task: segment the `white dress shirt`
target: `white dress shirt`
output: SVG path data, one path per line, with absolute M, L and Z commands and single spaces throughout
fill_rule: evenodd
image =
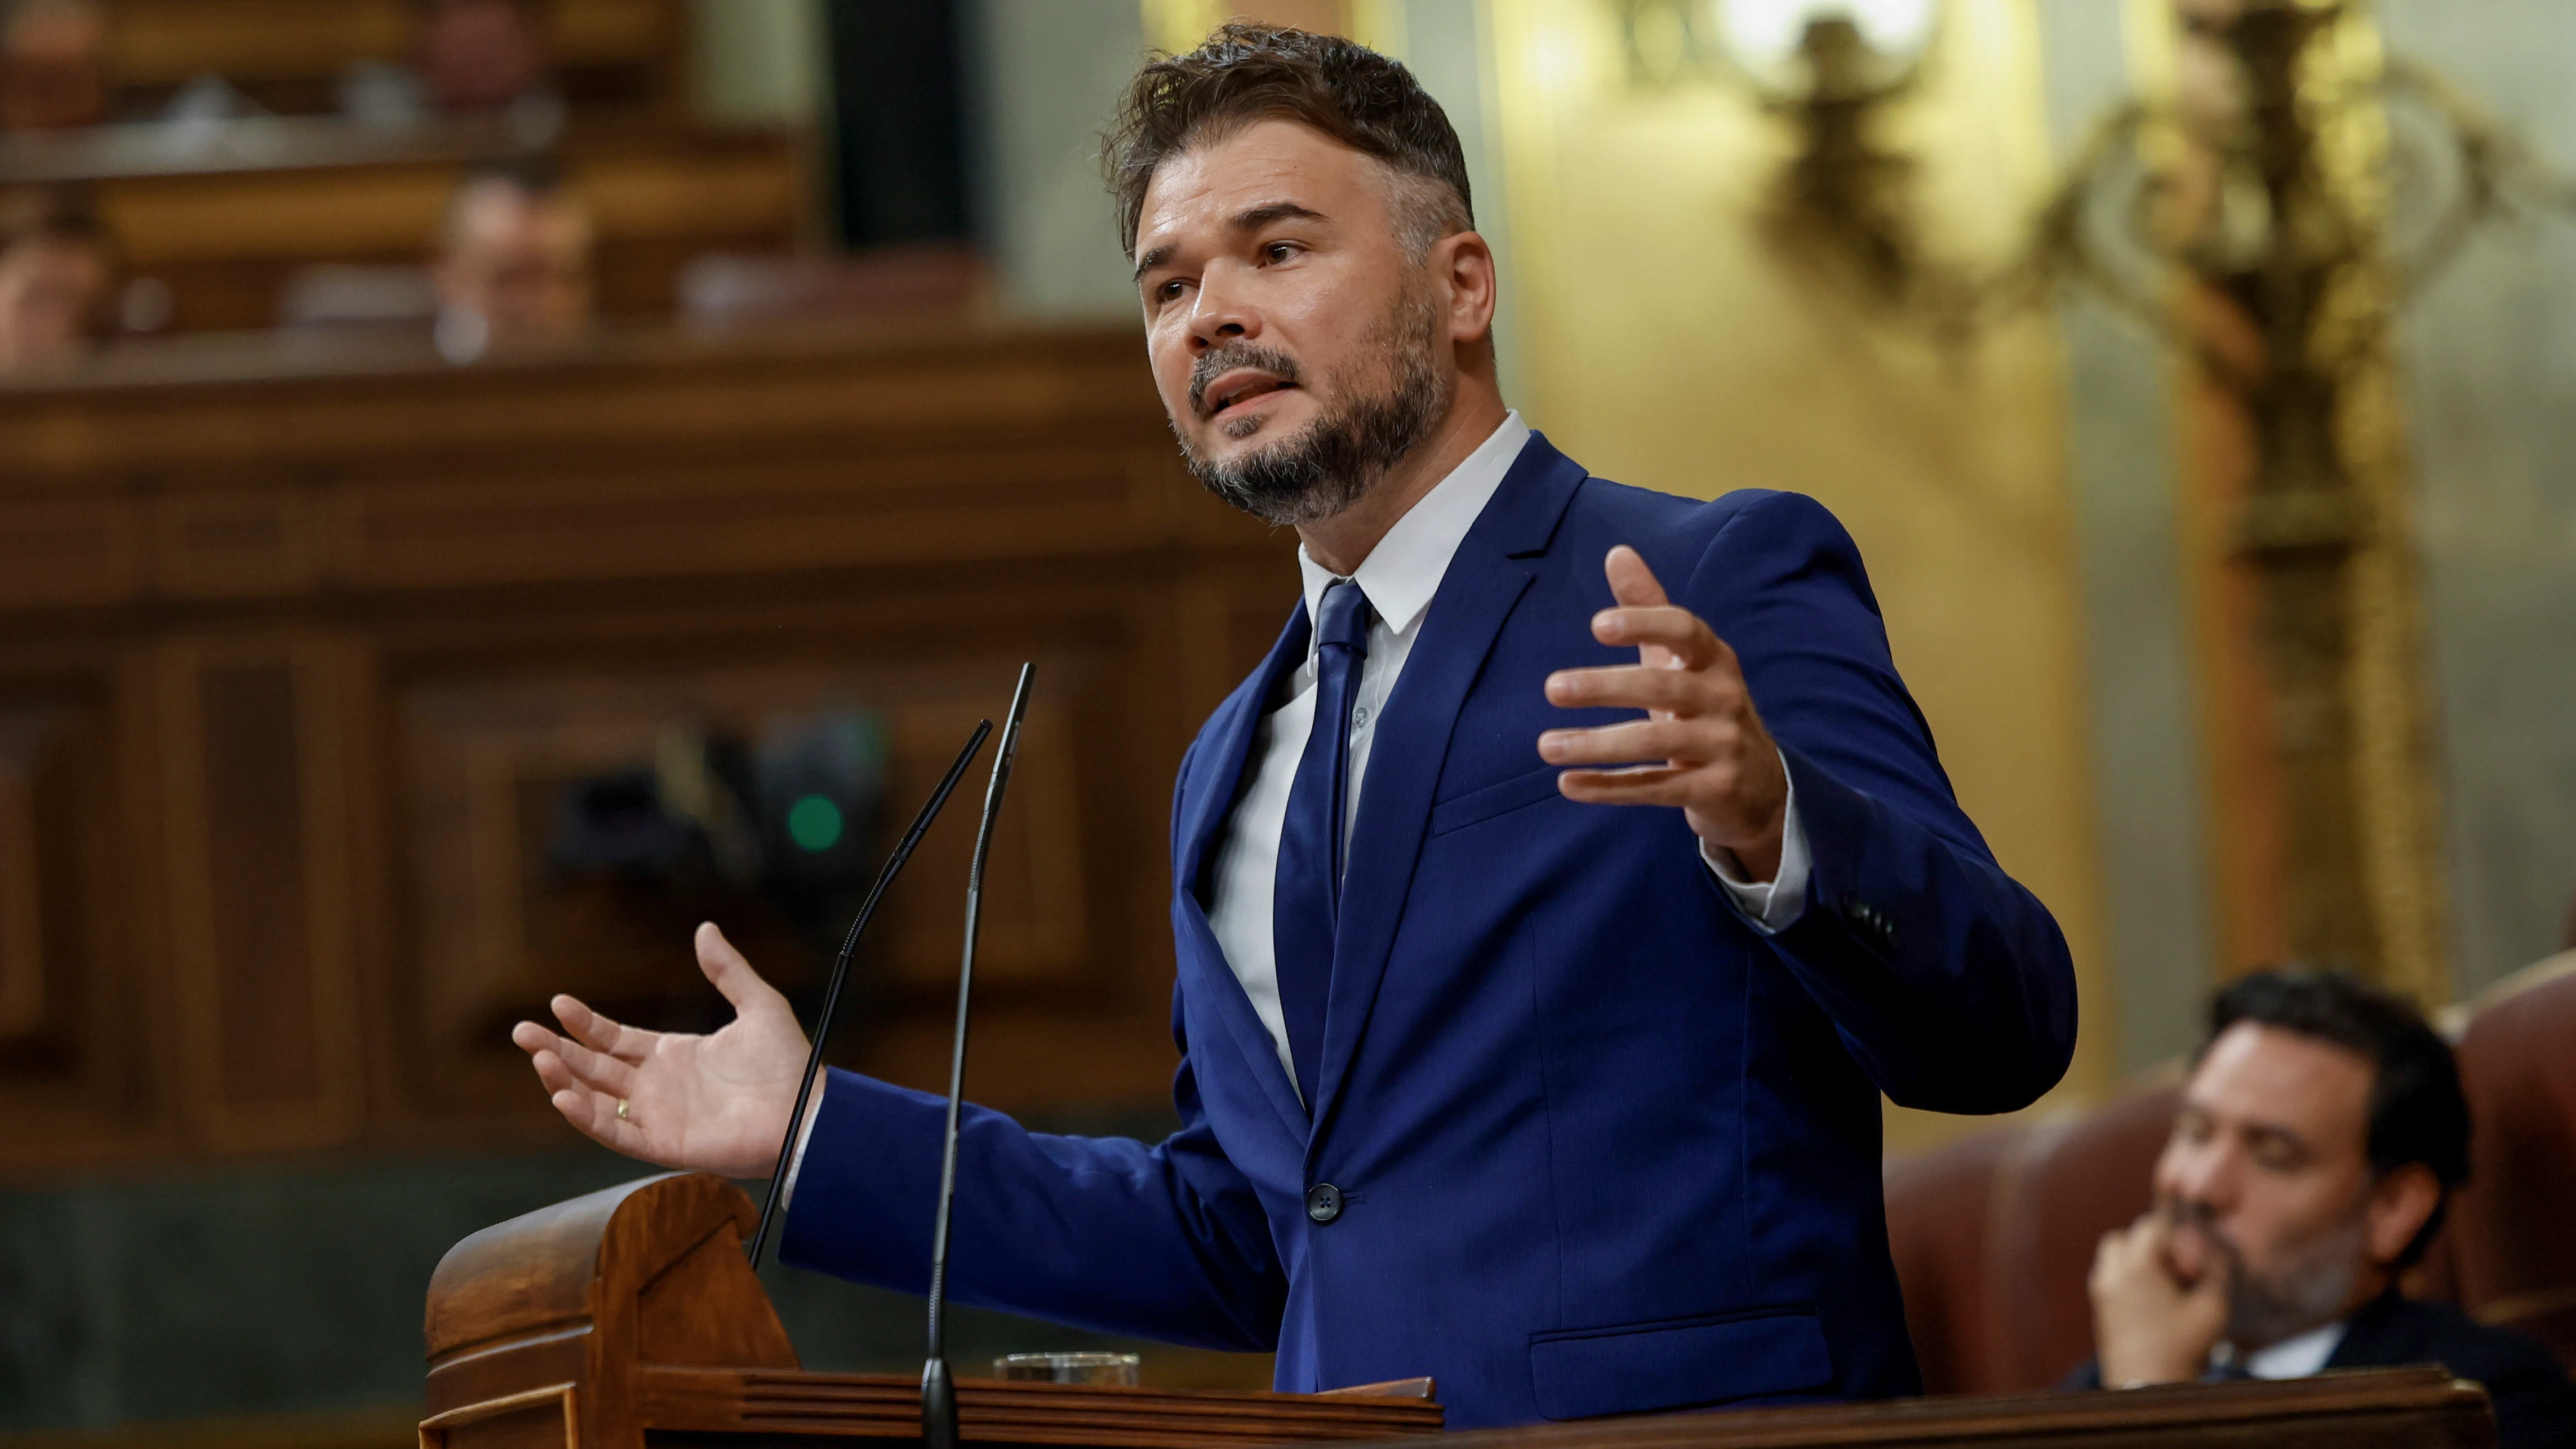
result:
M 2304 1378 L 2321 1372 L 2338 1347 L 2347 1327 L 2346 1321 L 2339 1320 L 2283 1340 L 2245 1356 L 2242 1365 L 2249 1376 L 2256 1379 L 2273 1380 Z
M 1394 524 L 1351 576 L 1372 608 L 1368 652 L 1352 696 L 1344 842 L 1357 820 L 1376 723 L 1403 669 L 1454 554 L 1532 435 L 1516 410 L 1470 455 Z M 1307 654 L 1289 679 L 1286 698 L 1261 719 L 1249 759 L 1251 773 L 1228 822 L 1212 880 L 1209 916 L 1213 935 L 1271 1037 L 1282 1065 L 1298 1089 L 1278 988 L 1273 929 L 1273 900 L 1279 846 L 1294 778 L 1314 723 L 1317 686 L 1316 648 L 1310 638 Z M 1807 844 L 1798 823 L 1793 792 L 1787 808 L 1781 865 L 1773 882 L 1745 882 L 1732 864 L 1704 850 L 1703 856 L 1744 913 L 1767 933 L 1787 927 L 1802 910 L 1808 866 Z M 1337 579 L 1301 547 L 1299 559 L 1308 618 L 1316 617 L 1324 591 Z
M 1352 702 L 1344 828 L 1345 844 L 1357 819 L 1376 724 L 1420 633 L 1423 620 L 1457 550 L 1532 435 L 1515 410 L 1492 435 L 1394 524 L 1352 575 L 1372 609 L 1368 648 Z M 1279 994 L 1273 932 L 1273 902 L 1278 853 L 1294 776 L 1313 725 L 1318 674 L 1313 641 L 1289 681 L 1287 698 L 1261 719 L 1249 758 L 1251 774 L 1227 823 L 1213 878 L 1209 914 L 1213 935 L 1271 1038 L 1283 1068 L 1299 1091 Z M 1810 859 L 1792 787 L 1785 808 L 1781 865 L 1770 883 L 1745 880 L 1732 861 L 1703 847 L 1701 856 L 1748 919 L 1766 935 L 1784 929 L 1801 915 Z M 1316 617 L 1324 590 L 1337 580 L 1300 547 L 1299 559 L 1308 618 Z M 800 1130 L 782 1197 L 789 1200 L 823 1096 L 819 1091 Z

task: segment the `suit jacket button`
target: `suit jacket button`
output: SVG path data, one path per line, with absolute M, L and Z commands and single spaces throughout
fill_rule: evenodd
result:
M 1330 1183 L 1322 1183 L 1309 1188 L 1305 1198 L 1306 1211 L 1309 1218 L 1318 1225 L 1330 1224 L 1340 1216 L 1343 1206 L 1343 1197 L 1339 1189 Z

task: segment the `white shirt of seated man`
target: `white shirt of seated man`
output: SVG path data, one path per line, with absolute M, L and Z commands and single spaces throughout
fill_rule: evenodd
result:
M 2208 1044 L 2186 1083 L 2175 1127 L 2155 1166 L 2153 1209 L 2100 1241 L 2089 1281 L 2101 1384 L 2120 1389 L 2239 1373 L 2254 1378 L 2299 1378 L 2320 1371 L 2338 1347 L 2350 1314 L 2389 1289 L 2445 1192 L 2431 1167 L 2419 1161 L 2381 1172 L 2369 1160 L 2370 1105 L 2378 1064 L 2362 1050 L 2241 1017 Z

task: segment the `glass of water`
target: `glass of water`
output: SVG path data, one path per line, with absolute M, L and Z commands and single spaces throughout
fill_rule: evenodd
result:
M 1141 1359 L 1136 1353 L 1096 1351 L 1020 1352 L 998 1357 L 994 1362 L 996 1375 L 1004 1380 L 1119 1387 L 1139 1387 Z

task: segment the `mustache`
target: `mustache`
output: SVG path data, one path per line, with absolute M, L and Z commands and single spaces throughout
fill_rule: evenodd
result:
M 2244 1260 L 2242 1250 L 2217 1224 L 2217 1211 L 2207 1203 L 2192 1199 L 2176 1198 L 2161 1204 L 2162 1215 L 2169 1228 L 2187 1228 L 2199 1234 L 2225 1263 L 2233 1279 L 2243 1277 Z
M 1300 385 L 1301 375 L 1297 363 L 1286 353 L 1248 343 L 1236 342 L 1217 347 L 1202 355 L 1194 364 L 1188 392 L 1188 402 L 1194 416 L 1204 420 L 1210 415 L 1203 396 L 1206 386 L 1225 372 L 1240 367 L 1248 367 L 1271 374 L 1288 385 Z

